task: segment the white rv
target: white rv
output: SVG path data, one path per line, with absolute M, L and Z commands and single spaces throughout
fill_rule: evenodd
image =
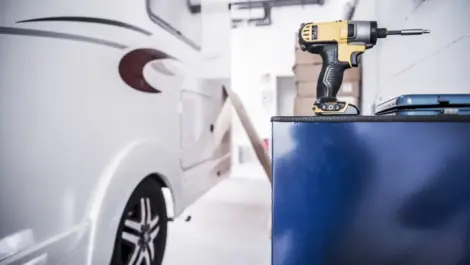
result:
M 216 138 L 217 122 L 225 99 L 221 82 L 202 80 L 198 71 L 205 66 L 200 55 L 198 33 L 190 27 L 200 24 L 200 15 L 191 13 L 186 0 L 79 0 L 0 0 L 0 9 L 1 171 L 0 180 L 0 264 L 57 265 L 73 264 L 84 265 L 124 264 L 129 265 L 158 265 L 162 263 L 166 243 L 167 221 L 180 216 L 184 209 L 207 191 L 226 175 L 230 161 L 229 130 Z

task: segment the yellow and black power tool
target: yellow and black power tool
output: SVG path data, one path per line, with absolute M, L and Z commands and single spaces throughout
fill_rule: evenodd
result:
M 428 30 L 418 29 L 388 30 L 385 28 L 378 28 L 377 21 L 358 21 L 338 20 L 340 21 L 317 23 L 306 23 L 302 24 L 298 36 L 301 49 L 308 52 L 321 55 L 323 61 L 323 65 L 319 76 L 317 88 L 317 99 L 314 104 L 313 110 L 316 115 L 335 114 L 349 114 L 356 115 L 360 114 L 359 108 L 350 103 L 337 101 L 336 96 L 342 84 L 344 71 L 352 67 L 358 67 L 358 58 L 365 50 L 373 47 L 379 38 L 384 38 L 390 35 L 419 35 L 431 32 Z

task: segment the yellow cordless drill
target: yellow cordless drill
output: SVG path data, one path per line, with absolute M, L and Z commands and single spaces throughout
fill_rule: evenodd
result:
M 378 38 L 384 38 L 390 35 L 419 35 L 431 32 L 430 31 L 421 29 L 390 30 L 383 28 L 378 28 L 377 21 L 357 21 L 339 20 L 339 21 L 319 23 L 306 23 L 302 24 L 298 34 L 299 42 L 302 51 L 318 54 L 322 57 L 323 65 L 319 76 L 317 88 L 317 99 L 314 104 L 313 110 L 316 115 L 335 114 L 347 114 L 358 115 L 360 112 L 357 106 L 346 102 L 340 102 L 335 98 L 341 86 L 343 79 L 344 71 L 352 67 L 358 67 L 358 58 L 365 50 L 373 47 L 376 43 Z

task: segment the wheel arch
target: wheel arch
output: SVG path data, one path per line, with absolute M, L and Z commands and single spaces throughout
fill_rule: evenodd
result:
M 172 216 L 178 215 L 182 210 L 183 206 L 183 202 L 181 190 L 181 178 L 182 174 L 179 164 L 179 157 L 177 153 L 171 151 L 167 148 L 160 141 L 153 139 L 146 139 L 137 141 L 130 143 L 115 154 L 99 178 L 95 186 L 92 198 L 90 200 L 86 218 L 91 221 L 91 232 L 89 246 L 88 265 L 103 264 L 108 264 L 112 254 L 114 242 L 118 226 L 123 212 L 128 200 L 135 189 L 143 180 L 150 177 L 158 182 L 164 190 L 165 202 L 167 205 L 167 213 L 169 209 Z M 171 208 L 168 204 L 173 204 Z
M 167 215 L 170 221 L 172 221 L 175 217 L 175 194 L 172 189 L 166 177 L 159 173 L 154 172 L 145 178 L 151 178 L 155 180 L 160 186 L 162 190 L 164 196 L 167 213 Z

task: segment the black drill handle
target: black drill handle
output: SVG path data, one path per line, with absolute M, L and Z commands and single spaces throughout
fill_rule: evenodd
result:
M 317 87 L 317 99 L 328 97 L 329 98 L 336 98 L 338 92 L 342 84 L 344 73 L 350 66 L 348 62 L 339 62 L 338 57 L 338 46 L 335 42 L 330 44 L 314 44 L 306 48 L 307 51 L 315 54 L 319 54 L 322 58 L 323 62 L 322 68 L 319 77 Z
M 317 85 L 317 98 L 329 97 L 330 98 L 336 98 L 342 84 L 345 68 L 341 64 L 335 63 L 327 63 L 323 62 L 323 65 L 319 77 Z

